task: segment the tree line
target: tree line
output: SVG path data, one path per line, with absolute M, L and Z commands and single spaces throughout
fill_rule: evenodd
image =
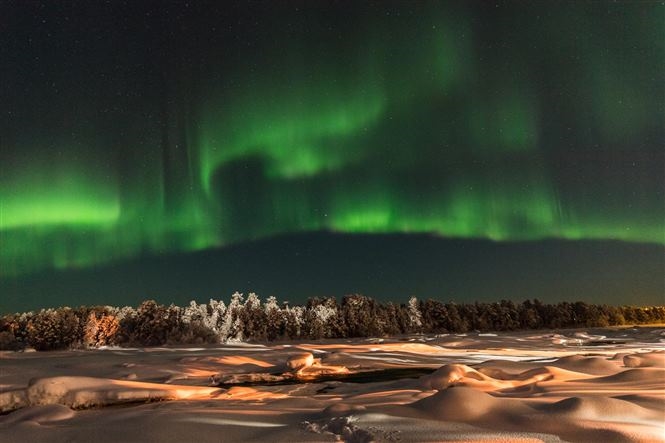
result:
M 403 334 L 426 333 L 452 333 L 593 327 L 648 324 L 665 322 L 665 306 L 617 306 L 590 304 L 582 301 L 547 304 L 536 299 L 516 303 L 510 300 L 491 303 L 446 303 L 431 299 L 421 301 L 414 297 L 404 304 L 382 303 L 366 296 L 357 294 L 344 296 L 340 301 L 331 297 L 311 297 L 304 306 L 291 306 L 287 303 L 279 303 L 274 296 L 262 301 L 254 292 L 246 296 L 235 292 L 228 303 L 215 300 L 200 304 L 193 301 L 187 306 L 163 305 L 151 300 L 144 301 L 137 308 L 101 306 L 71 308 L 66 307 L 0 316 L 0 350 L 19 350 L 29 347 L 39 350 L 97 347 L 110 345 L 129 346 L 149 346 L 218 343 L 243 340 L 262 341 L 393 336 Z

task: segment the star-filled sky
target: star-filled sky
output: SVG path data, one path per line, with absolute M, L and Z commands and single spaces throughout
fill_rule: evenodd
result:
M 344 241 L 382 234 L 414 236 L 427 234 L 478 249 L 546 241 L 551 249 L 572 242 L 628 243 L 642 250 L 623 259 L 655 267 L 629 285 L 637 298 L 657 303 L 662 295 L 662 270 L 665 239 L 665 6 L 660 2 L 546 2 L 306 1 L 242 2 L 80 1 L 48 2 L 0 1 L 0 287 L 17 300 L 47 276 L 63 276 L 76 293 L 76 273 L 133 263 L 133 268 L 158 257 L 188 258 L 278 236 L 320 232 L 355 234 Z M 375 275 L 364 280 L 361 272 L 347 287 L 362 292 L 368 284 L 380 294 Z M 218 290 L 218 281 L 193 283 L 197 291 Z M 407 265 L 421 269 L 433 256 L 425 254 Z M 597 266 L 601 253 L 587 257 L 587 266 Z M 524 260 L 514 250 L 499 260 Z M 260 268 L 253 284 L 276 291 L 260 279 Z M 344 251 L 335 251 L 332 258 L 344 261 Z M 45 294 L 42 304 L 58 304 Z M 473 297 L 461 288 L 456 297 Z M 395 283 L 384 277 L 386 290 Z

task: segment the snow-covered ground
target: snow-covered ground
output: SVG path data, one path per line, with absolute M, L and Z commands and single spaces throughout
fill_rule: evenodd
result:
M 2 442 L 49 441 L 57 442 L 282 441 L 561 441 L 665 441 L 665 330 L 645 327 L 622 329 L 562 331 L 555 333 L 468 334 L 359 340 L 275 343 L 263 345 L 236 343 L 211 347 L 126 349 L 116 348 L 83 351 L 0 353 L 0 432 Z

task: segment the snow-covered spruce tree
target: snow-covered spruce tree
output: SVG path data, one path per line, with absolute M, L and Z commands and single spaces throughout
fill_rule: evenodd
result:
M 267 326 L 266 323 L 267 319 L 265 311 L 262 306 L 260 298 L 254 293 L 250 293 L 247 297 L 241 313 L 241 322 L 243 326 L 244 334 L 247 339 L 262 340 L 266 339 Z
M 167 344 L 176 344 L 184 342 L 183 337 L 187 336 L 188 333 L 186 325 L 182 322 L 182 317 L 184 309 L 172 303 L 166 308 L 167 314 Z
M 6 316 L 3 316 L 0 322 L 0 329 L 2 336 L 0 340 L 0 350 L 19 350 L 26 347 L 28 340 L 28 331 L 27 326 L 36 313 L 31 312 L 10 314 Z
M 447 329 L 452 332 L 461 332 L 463 333 L 468 331 L 468 324 L 467 320 L 461 317 L 458 307 L 458 305 L 452 302 L 446 303 L 446 310 L 448 314 L 448 319 L 447 317 L 448 324 Z
M 397 307 L 391 302 L 388 302 L 385 306 L 381 305 L 380 308 L 381 313 L 380 317 L 382 321 L 381 327 L 385 335 L 391 336 L 400 334 L 401 332 L 399 325 L 399 316 Z
M 210 298 L 207 309 L 208 315 L 204 322 L 205 326 L 211 329 L 219 336 L 219 330 L 225 314 L 227 308 L 224 302 L 211 299 Z
M 29 345 L 33 347 L 37 350 L 51 350 L 68 348 L 81 344 L 82 332 L 79 326 L 80 320 L 74 311 L 68 307 L 63 308 L 42 310 L 34 316 L 27 324 L 28 340 Z
M 132 343 L 132 338 L 136 329 L 138 314 L 134 308 L 130 306 L 126 306 L 119 308 L 113 308 L 111 312 L 116 316 L 119 322 L 120 328 L 116 339 L 119 345 L 124 345 Z
M 327 297 L 323 303 L 330 311 L 334 312 L 326 318 L 327 327 L 329 330 L 327 333 L 327 337 L 332 338 L 341 338 L 347 336 L 347 326 L 346 326 L 342 310 L 340 305 L 335 297 Z
M 341 321 L 336 300 L 333 298 L 328 298 L 320 299 L 316 297 L 309 299 L 304 314 L 304 329 L 303 334 L 309 338 L 314 339 L 329 338 L 341 336 L 341 329 L 340 325 Z
M 282 337 L 285 332 L 285 317 L 277 301 L 276 297 L 272 296 L 269 296 L 264 304 L 264 310 L 266 317 L 266 334 L 268 340 L 272 341 Z
M 304 310 L 301 306 L 290 307 L 288 305 L 284 311 L 286 323 L 285 327 L 286 331 L 286 335 L 291 339 L 298 339 L 302 337 L 302 330 L 304 323 Z
M 198 304 L 194 301 L 190 301 L 189 305 L 182 310 L 182 315 L 183 331 L 181 339 L 183 343 L 195 344 L 208 343 L 217 343 L 220 341 L 219 336 L 219 331 L 224 312 L 226 308 L 223 302 L 219 302 L 211 299 L 208 305 L 204 304 Z
M 159 305 L 153 300 L 148 300 L 141 303 L 137 310 L 136 327 L 132 338 L 135 343 L 145 346 L 157 346 L 166 343 L 166 336 L 167 326 L 166 322 L 167 314 L 163 305 Z
M 110 313 L 116 316 L 120 322 L 127 318 L 136 318 L 137 314 L 136 310 L 130 306 L 125 306 L 120 308 L 114 308 L 116 307 L 111 308 Z
M 241 313 L 243 309 L 243 302 L 244 298 L 242 294 L 236 291 L 231 297 L 230 303 L 226 309 L 220 329 L 219 333 L 220 341 L 238 340 L 242 340 L 244 331 L 241 321 Z
M 189 324 L 197 322 L 203 323 L 208 314 L 207 310 L 207 306 L 204 304 L 198 304 L 193 300 L 183 309 L 182 320 L 184 324 Z
M 336 307 L 325 304 L 320 304 L 314 308 L 315 317 L 322 326 L 322 332 L 323 330 L 322 338 L 330 338 L 333 336 L 332 321 L 337 317 L 338 313 Z
M 342 300 L 342 312 L 348 337 L 370 337 L 383 335 L 379 319 L 377 303 L 374 299 L 360 294 L 354 294 L 352 295 L 345 295 Z
M 410 326 L 411 332 L 421 332 L 422 328 L 422 314 L 419 308 L 419 303 L 416 297 L 412 296 L 409 300 L 408 305 L 408 309 Z
M 100 311 L 93 310 L 89 312 L 84 331 L 83 342 L 84 346 L 89 347 L 99 347 L 116 343 L 117 335 L 120 328 L 120 324 L 118 318 L 113 314 L 109 312 L 109 308 Z
M 133 330 L 129 331 L 129 342 L 145 346 L 158 346 L 167 343 L 178 342 L 183 334 L 181 318 L 181 309 L 173 304 L 168 307 L 158 304 L 153 300 L 147 300 L 142 303 L 137 310 L 137 316 L 133 323 Z

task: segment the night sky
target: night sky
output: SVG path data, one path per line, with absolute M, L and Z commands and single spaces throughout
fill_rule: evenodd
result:
M 57 1 L 0 0 L 0 311 L 70 303 L 137 303 L 148 296 L 164 302 L 227 297 L 236 289 L 298 301 L 309 296 L 364 292 L 372 296 L 405 300 L 410 295 L 458 300 L 540 297 L 550 301 L 573 299 L 618 303 L 665 303 L 665 5 L 661 2 L 549 2 L 299 1 L 243 2 Z

